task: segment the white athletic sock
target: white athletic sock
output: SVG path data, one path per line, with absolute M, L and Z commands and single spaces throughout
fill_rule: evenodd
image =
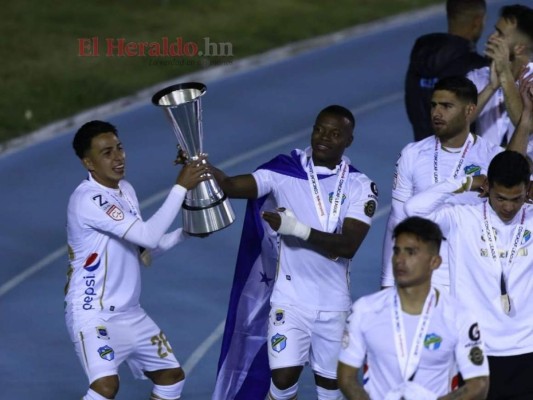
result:
M 342 400 L 343 398 L 341 393 L 339 389 L 335 390 L 329 390 L 319 386 L 316 387 L 316 388 L 318 400 Z
M 184 385 L 185 379 L 171 385 L 156 385 L 154 384 L 151 395 L 150 400 L 175 400 L 180 399 L 181 394 Z
M 274 400 L 295 400 L 297 397 L 298 383 L 287 389 L 283 390 L 278 389 L 271 380 L 269 392 L 267 399 Z
M 82 399 L 83 400 L 111 400 L 113 399 L 108 399 L 105 397 L 104 397 L 93 390 L 89 388 L 88 392 L 87 393 Z

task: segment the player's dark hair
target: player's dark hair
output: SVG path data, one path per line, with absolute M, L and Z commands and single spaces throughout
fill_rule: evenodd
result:
M 470 13 L 486 13 L 486 0 L 447 0 L 446 5 L 446 11 L 448 19 L 455 19 L 463 16 Z
M 434 91 L 441 90 L 445 90 L 453 93 L 461 100 L 468 103 L 477 104 L 478 98 L 478 92 L 476 87 L 473 82 L 469 79 L 463 76 L 452 76 L 440 79 L 434 86 Z
M 489 164 L 487 175 L 489 186 L 493 186 L 495 183 L 503 186 L 509 188 L 516 186 L 522 183 L 529 185 L 531 172 L 529 163 L 525 156 L 515 151 L 507 150 L 496 155 Z
M 76 133 L 73 140 L 72 145 L 77 156 L 81 159 L 85 158 L 86 153 L 90 148 L 92 139 L 100 134 L 105 133 L 111 132 L 118 137 L 118 132 L 115 126 L 107 122 L 95 120 L 86 123 L 82 126 L 79 129 Z
M 516 23 L 517 30 L 528 37 L 529 41 L 533 44 L 533 9 L 521 4 L 514 4 L 516 5 L 505 6 L 501 8 L 500 13 L 501 18 Z
M 437 253 L 439 252 L 442 240 L 444 239 L 439 225 L 432 221 L 421 217 L 413 216 L 415 217 L 409 217 L 405 219 L 396 226 L 393 231 L 393 239 L 395 239 L 402 234 L 411 234 L 417 237 L 421 241 L 429 244 L 434 247 Z
M 342 106 L 338 105 L 330 105 L 320 111 L 318 115 L 319 116 L 323 114 L 331 114 L 343 117 L 349 120 L 349 121 L 353 130 L 354 126 L 355 128 L 355 120 L 354 116 L 350 110 Z

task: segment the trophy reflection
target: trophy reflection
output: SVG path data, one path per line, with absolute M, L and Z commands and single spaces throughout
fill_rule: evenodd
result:
M 162 108 L 170 121 L 180 146 L 186 152 L 188 159 L 194 161 L 203 153 L 203 139 L 202 116 L 201 97 L 206 91 L 206 87 L 203 83 L 192 82 L 173 85 L 159 91 L 152 98 L 152 104 Z M 235 219 L 234 212 L 228 199 L 212 176 L 211 179 L 201 182 L 194 188 L 187 192 L 182 209 L 184 231 L 192 235 L 199 235 L 211 233 L 229 226 Z

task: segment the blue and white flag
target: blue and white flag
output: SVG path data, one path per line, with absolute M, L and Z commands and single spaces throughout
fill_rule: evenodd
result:
M 268 318 L 270 307 L 270 298 L 275 280 L 276 268 L 278 254 L 277 235 L 261 218 L 261 210 L 272 210 L 277 207 L 272 196 L 266 196 L 259 199 L 248 201 L 243 227 L 228 311 L 219 362 L 217 380 L 212 400 L 239 400 L 264 399 L 268 392 L 270 381 L 270 371 L 268 362 L 267 345 Z M 299 155 L 294 150 L 290 156 L 280 155 L 258 169 L 269 169 L 269 170 L 307 180 L 306 172 L 302 168 Z

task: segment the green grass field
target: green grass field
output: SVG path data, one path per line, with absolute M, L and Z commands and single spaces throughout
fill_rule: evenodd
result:
M 338 0 L 334 2 L 293 0 L 271 0 L 267 2 L 255 0 L 176 0 L 86 1 L 74 0 L 69 2 L 25 0 L 9 1 L 3 5 L 0 48 L 0 76 L 3 94 L 0 98 L 0 143 L 27 133 L 56 120 L 70 116 L 85 109 L 128 95 L 159 82 L 171 79 L 206 67 L 207 61 L 214 65 L 230 62 L 292 42 L 341 30 L 376 19 L 442 2 L 433 0 Z M 169 39 L 169 51 L 181 52 L 181 57 L 163 56 L 165 38 Z M 210 51 L 212 56 L 193 54 L 197 51 Z M 225 52 L 225 56 L 214 56 L 215 51 Z M 93 45 L 98 40 L 98 53 Z M 120 48 L 122 38 L 125 46 Z

